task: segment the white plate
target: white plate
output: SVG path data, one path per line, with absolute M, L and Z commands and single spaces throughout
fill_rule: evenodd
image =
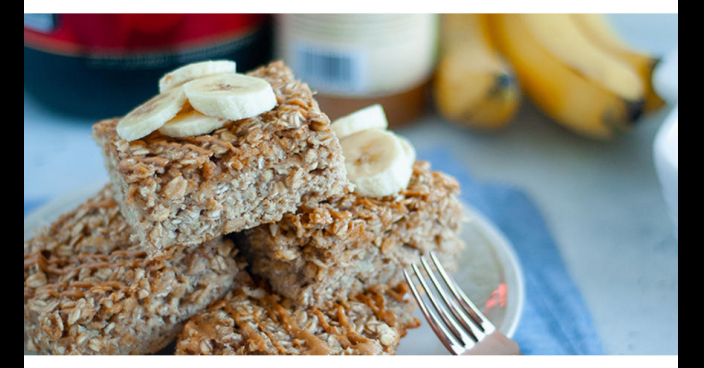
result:
M 471 220 L 465 225 L 461 235 L 467 246 L 459 262 L 459 269 L 454 274 L 455 279 L 472 301 L 483 309 L 487 317 L 506 335 L 512 336 L 518 324 L 524 300 L 524 285 L 521 267 L 511 245 L 490 221 L 470 206 L 465 204 L 467 215 Z M 39 208 L 24 219 L 24 240 L 32 237 L 36 228 L 43 225 L 48 225 L 62 214 L 75 208 L 93 195 L 104 186 L 104 183 L 97 183 L 85 187 L 77 191 L 58 198 Z M 447 350 L 443 347 L 419 312 L 416 316 L 423 322 L 420 328 L 410 330 L 407 336 L 402 339 L 397 354 L 417 355 L 428 354 L 448 354 Z M 501 302 L 491 294 L 497 294 L 501 287 L 505 287 L 505 303 Z M 489 305 L 497 301 L 493 307 Z M 29 353 L 25 350 L 25 356 Z

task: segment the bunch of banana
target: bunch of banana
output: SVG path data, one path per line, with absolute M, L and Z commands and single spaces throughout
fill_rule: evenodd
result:
M 633 48 L 628 45 L 619 37 L 603 14 L 573 14 L 572 16 L 577 24 L 592 42 L 594 42 L 604 49 L 612 52 L 635 69 L 640 76 L 644 84 L 645 90 L 645 108 L 644 112 L 648 113 L 656 110 L 664 105 L 664 101 L 656 93 L 653 87 L 653 74 L 654 70 L 661 60 L 658 58 Z
M 433 82 L 433 94 L 438 112 L 448 119 L 467 126 L 484 129 L 494 129 L 502 127 L 509 123 L 515 115 L 520 98 L 520 92 L 511 67 L 502 60 L 489 37 L 486 15 L 476 14 L 448 14 L 443 16 L 443 25 L 441 42 L 442 52 Z
M 629 130 L 644 111 L 656 109 L 663 103 L 654 93 L 652 87 L 652 69 L 656 62 L 652 57 L 635 52 L 619 41 L 600 15 L 542 14 L 498 14 L 489 16 L 491 35 L 501 52 L 509 61 L 516 71 L 523 91 L 548 115 L 565 126 L 587 136 L 599 139 L 609 139 Z

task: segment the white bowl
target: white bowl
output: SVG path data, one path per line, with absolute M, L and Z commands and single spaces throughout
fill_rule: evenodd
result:
M 678 47 L 675 47 L 674 49 L 664 56 L 660 62 L 656 67 L 653 74 L 653 86 L 658 95 L 660 96 L 671 105 L 677 104 L 678 100 Z
M 675 228 L 675 234 L 678 235 L 678 105 L 676 105 L 659 129 L 654 142 L 654 157 L 655 165 L 662 188 L 663 193 Z

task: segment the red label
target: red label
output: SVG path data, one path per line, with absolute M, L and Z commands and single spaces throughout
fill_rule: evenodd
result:
M 174 51 L 205 46 L 244 36 L 261 27 L 266 18 L 264 14 L 69 14 L 41 15 L 25 16 L 24 45 L 51 53 L 89 56 L 94 54 L 119 56 L 124 55 L 132 55 L 144 52 L 155 52 Z

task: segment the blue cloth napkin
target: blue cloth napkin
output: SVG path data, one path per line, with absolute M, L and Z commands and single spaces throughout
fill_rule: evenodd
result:
M 461 186 L 462 198 L 494 222 L 512 243 L 523 267 L 526 290 L 526 299 L 520 322 L 514 337 L 525 355 L 603 354 L 600 341 L 580 292 L 567 272 L 555 243 L 539 211 L 529 198 L 519 189 L 503 184 L 477 182 L 466 172 L 448 150 L 439 148 L 417 153 L 419 158 L 431 162 L 433 170 L 442 171 L 457 178 Z M 24 201 L 25 216 L 46 201 Z
M 24 215 L 25 217 L 33 211 L 38 208 L 42 205 L 48 201 L 44 200 L 26 200 L 25 198 L 24 203 Z
M 521 318 L 514 337 L 525 355 L 598 355 L 603 354 L 602 345 L 593 325 L 590 314 L 577 287 L 567 271 L 554 241 L 539 210 L 526 194 L 519 189 L 503 184 L 477 182 L 462 167 L 455 157 L 446 149 L 438 148 L 427 151 L 418 152 L 419 159 L 430 161 L 434 171 L 442 171 L 453 176 L 459 181 L 462 193 L 461 197 L 492 221 L 512 243 L 523 268 L 525 281 L 526 298 Z

